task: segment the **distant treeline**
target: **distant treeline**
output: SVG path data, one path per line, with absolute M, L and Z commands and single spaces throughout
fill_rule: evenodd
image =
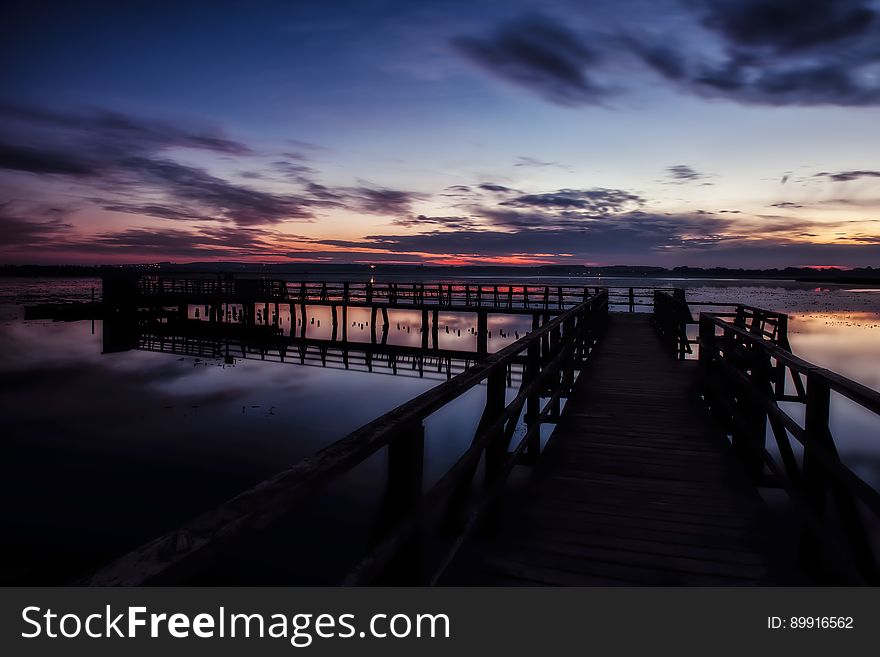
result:
M 156 273 L 215 273 L 228 272 L 241 274 L 325 276 L 335 275 L 362 276 L 381 274 L 401 276 L 409 274 L 420 277 L 467 276 L 481 276 L 502 277 L 506 276 L 635 277 L 733 278 L 738 279 L 775 279 L 814 282 L 880 283 L 880 268 L 869 267 L 852 269 L 822 268 L 747 269 L 718 267 L 712 268 L 682 266 L 673 268 L 619 265 L 598 267 L 575 265 L 547 265 L 534 267 L 512 266 L 484 266 L 478 265 L 448 266 L 392 264 L 348 264 L 306 263 L 260 264 L 233 262 L 193 263 L 180 264 L 164 262 L 146 265 L 95 266 L 59 265 L 0 265 L 0 276 L 37 277 L 100 277 L 103 273 L 123 270 Z

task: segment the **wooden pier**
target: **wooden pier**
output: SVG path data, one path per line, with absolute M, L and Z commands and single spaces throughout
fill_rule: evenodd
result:
M 539 294 L 523 286 L 464 287 L 446 284 L 377 287 L 371 284 L 341 286 L 345 301 L 362 305 L 393 304 L 424 312 L 463 307 L 479 313 L 528 312 L 536 318 L 528 335 L 494 353 L 479 348 L 462 371 L 296 465 L 107 565 L 84 582 L 95 586 L 211 582 L 213 573 L 224 572 L 224 557 L 251 539 L 250 553 L 260 554 L 265 528 L 284 524 L 294 510 L 308 504 L 330 484 L 382 451 L 388 463 L 373 536 L 356 563 L 347 564 L 343 584 L 540 584 L 721 585 L 821 583 L 876 584 L 880 494 L 840 460 L 831 429 L 831 407 L 842 400 L 880 417 L 880 393 L 795 357 L 789 350 L 786 315 L 742 304 L 690 304 L 681 290 L 623 291 L 625 312 L 610 312 L 614 291 L 564 288 Z M 484 409 L 469 446 L 440 478 L 425 486 L 425 420 L 474 388 L 485 389 Z M 187 304 L 190 287 L 200 303 L 226 304 L 222 290 L 177 282 L 170 289 L 174 304 Z M 317 303 L 340 304 L 329 284 L 264 286 L 291 300 L 291 290 L 318 290 Z M 170 299 L 151 287 L 136 302 L 165 306 Z M 651 313 L 633 312 L 645 297 L 651 301 Z M 254 283 L 223 288 L 236 294 Z M 239 300 L 252 305 L 259 297 L 245 295 Z

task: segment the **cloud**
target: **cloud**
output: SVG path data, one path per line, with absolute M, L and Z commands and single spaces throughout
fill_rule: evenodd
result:
M 598 104 L 610 93 L 592 78 L 588 70 L 602 58 L 599 51 L 587 46 L 580 38 L 565 27 L 546 17 L 535 15 L 529 15 L 503 25 L 490 34 L 482 37 L 463 36 L 453 40 L 454 46 L 469 59 L 497 77 L 521 86 L 554 103 L 562 105 Z
M 669 178 L 674 182 L 681 183 L 696 182 L 708 178 L 708 176 L 695 170 L 689 166 L 681 164 L 667 167 L 666 171 Z
M 173 228 L 160 230 L 136 228 L 132 228 L 121 231 L 103 233 L 96 236 L 86 244 L 77 245 L 77 250 L 118 252 L 150 255 L 154 257 L 185 257 L 189 258 L 212 257 L 246 257 L 250 255 L 270 255 L 279 248 L 271 242 L 279 236 L 271 231 L 257 229 L 217 228 L 198 230 L 179 229 Z
M 229 138 L 217 129 L 188 127 L 179 122 L 171 123 L 109 111 L 71 112 L 57 112 L 30 106 L 7 104 L 0 104 L 0 116 L 8 128 L 16 124 L 27 126 L 31 138 L 46 139 L 81 148 L 82 154 L 112 159 L 118 156 L 151 153 L 174 147 L 204 150 L 230 155 L 247 155 L 252 150 L 242 143 Z
M 516 191 L 505 186 L 493 183 L 481 183 L 478 187 L 483 190 L 501 194 L 508 193 Z
M 551 221 L 539 227 L 518 227 L 513 230 L 481 230 L 469 229 L 431 232 L 406 235 L 369 235 L 359 242 L 335 240 L 322 240 L 323 244 L 349 248 L 355 246 L 395 251 L 462 256 L 503 256 L 515 253 L 531 255 L 542 254 L 563 257 L 563 253 L 572 254 L 576 257 L 590 259 L 688 246 L 694 248 L 726 239 L 722 232 L 730 226 L 727 220 L 689 216 L 672 217 L 635 212 L 623 216 L 599 218 L 573 226 L 556 225 Z
M 553 167 L 571 171 L 572 167 L 568 165 L 556 162 L 549 161 L 545 161 L 529 156 L 518 156 L 513 166 L 520 167 L 532 167 L 536 168 Z
M 783 201 L 784 202 L 779 202 L 771 204 L 771 207 L 786 209 L 790 209 L 803 208 L 803 205 L 791 202 Z
M 0 203 L 0 232 L 3 236 L 3 244 L 5 248 L 13 247 L 17 248 L 38 247 L 66 236 L 73 227 L 64 220 L 63 212 L 56 210 L 50 210 L 47 217 L 35 218 L 26 216 L 17 210 L 11 202 Z
M 168 205 L 154 204 L 141 204 L 112 203 L 102 205 L 103 209 L 108 211 L 129 214 L 175 220 L 213 220 L 214 217 L 203 215 L 193 210 L 182 206 L 174 207 Z M 95 199 L 99 204 L 102 203 L 102 199 Z
M 270 166 L 281 175 L 285 179 L 300 184 L 307 184 L 311 181 L 312 177 L 318 173 L 316 169 L 302 163 L 304 159 L 300 157 L 291 162 L 291 158 L 273 161 Z M 286 154 L 289 158 L 294 154 Z
M 0 117 L 10 120 L 0 130 L 7 138 L 0 141 L 0 168 L 31 174 L 68 176 L 92 190 L 92 199 L 107 210 L 173 220 L 212 220 L 244 226 L 313 220 L 317 208 L 343 207 L 362 212 L 400 217 L 412 214 L 412 205 L 422 196 L 412 192 L 362 184 L 356 187 L 328 187 L 313 180 L 318 172 L 306 163 L 309 158 L 297 151 L 288 151 L 263 164 L 264 170 L 246 169 L 240 177 L 249 181 L 288 182 L 296 186 L 295 193 L 279 193 L 231 181 L 198 167 L 173 160 L 174 149 L 187 148 L 204 150 L 223 157 L 263 157 L 245 145 L 229 138 L 217 130 L 186 128 L 110 112 L 64 113 L 0 104 Z
M 341 188 L 339 192 L 349 205 L 355 209 L 373 214 L 397 216 L 410 213 L 412 204 L 420 199 L 423 195 L 411 192 L 386 188 L 369 186 L 363 186 L 352 188 Z
M 672 38 L 630 38 L 625 41 L 630 50 L 654 71 L 684 90 L 702 95 L 725 98 L 747 104 L 780 105 L 834 105 L 851 106 L 880 104 L 880 84 L 870 71 L 880 63 L 878 20 L 869 0 L 692 0 L 684 3 L 693 11 L 698 21 L 716 40 L 721 52 L 719 56 L 685 46 L 671 46 Z
M 778 266 L 797 266 L 812 262 L 844 261 L 856 266 L 874 264 L 880 256 L 880 245 L 873 236 L 865 235 L 834 244 L 819 244 L 807 242 L 809 222 L 793 223 L 787 220 L 736 221 L 708 214 L 672 215 L 633 212 L 572 224 L 549 221 L 537 226 L 505 226 L 501 229 L 468 228 L 401 235 L 381 234 L 365 236 L 362 240 L 322 240 L 318 242 L 334 249 L 358 249 L 362 260 L 414 258 L 477 261 L 508 258 L 514 254 L 519 258 L 556 262 L 568 260 L 582 262 L 680 265 L 685 255 L 689 264 L 706 266 L 765 267 L 769 261 Z M 375 256 L 363 254 L 364 249 L 375 251 Z
M 606 27 L 607 34 L 592 30 L 576 34 L 548 18 L 529 16 L 500 25 L 495 32 L 482 38 L 459 38 L 455 43 L 471 60 L 492 73 L 520 85 L 554 103 L 564 105 L 602 104 L 612 93 L 602 79 L 627 80 L 650 71 L 683 92 L 747 104 L 779 106 L 800 105 L 874 106 L 880 103 L 880 77 L 876 74 L 880 61 L 880 21 L 874 0 L 682 0 L 684 11 L 674 22 L 630 20 L 625 28 Z M 682 30 L 692 34 L 695 38 L 682 38 Z
M 567 209 L 584 210 L 593 213 L 605 214 L 621 212 L 626 209 L 641 205 L 645 201 L 640 196 L 626 191 L 613 189 L 595 188 L 586 190 L 561 189 L 554 192 L 522 195 L 501 203 L 502 206 Z
M 814 175 L 817 177 L 825 177 L 834 182 L 846 182 L 856 180 L 862 178 L 880 178 L 880 171 L 874 170 L 849 170 L 834 173 L 826 172 L 821 172 Z
M 861 0 L 703 0 L 691 3 L 699 8 L 705 26 L 722 34 L 729 42 L 750 47 L 763 47 L 780 52 L 797 52 L 855 37 L 864 35 L 876 21 L 876 15 L 869 2 Z
M 408 227 L 421 226 L 440 226 L 449 229 L 470 229 L 474 228 L 478 225 L 475 220 L 469 217 L 457 216 L 434 216 L 418 215 L 414 216 L 402 217 L 395 220 L 394 224 Z
M 213 219 L 231 221 L 242 226 L 277 222 L 294 219 L 309 219 L 313 217 L 310 200 L 299 196 L 268 193 L 232 183 L 194 167 L 186 166 L 170 160 L 142 158 L 136 158 L 125 162 L 126 171 L 135 175 L 134 185 L 140 188 L 154 184 L 163 193 L 173 199 L 196 204 L 211 214 Z
M 75 155 L 3 143 L 0 143 L 0 169 L 40 174 L 56 174 L 74 176 L 92 176 L 97 172 L 94 165 Z

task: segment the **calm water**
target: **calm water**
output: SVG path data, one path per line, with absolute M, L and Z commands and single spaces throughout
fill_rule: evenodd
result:
M 22 303 L 89 299 L 93 286 L 100 298 L 100 280 L 0 279 L 0 401 L 7 455 L 2 467 L 3 506 L 9 510 L 0 582 L 58 582 L 80 576 L 126 550 L 181 524 L 185 520 L 310 454 L 446 378 L 445 373 L 427 372 L 424 378 L 407 366 L 395 376 L 382 364 L 373 373 L 238 358 L 232 366 L 220 360 L 136 350 L 102 355 L 102 322 L 23 321 Z M 628 279 L 523 279 L 522 283 L 685 286 L 689 299 L 747 303 L 790 313 L 791 343 L 796 354 L 880 390 L 880 289 L 771 282 L 636 280 Z M 299 528 L 317 548 L 300 559 L 305 564 L 339 561 L 368 538 L 371 515 L 365 511 L 377 497 L 385 461 L 374 457 L 331 491 L 324 502 L 303 511 Z M 477 388 L 429 419 L 426 425 L 427 480 L 434 480 L 457 458 L 471 440 L 483 402 L 483 389 Z M 833 404 L 833 428 L 845 460 L 865 478 L 880 484 L 880 426 L 875 419 L 838 399 Z M 440 313 L 440 347 L 473 350 L 475 343 L 472 318 Z M 391 310 L 388 343 L 418 346 L 420 313 Z M 513 341 L 528 330 L 528 317 L 497 317 L 490 323 L 492 351 Z M 312 308 L 306 320 L 310 337 L 330 337 L 329 308 Z M 351 309 L 348 318 L 349 339 L 369 341 L 369 311 Z M 348 533 L 343 541 L 330 527 L 330 518 L 344 518 Z M 286 333 L 302 330 L 286 310 L 280 315 Z M 309 582 L 309 572 L 320 568 L 305 568 L 291 576 Z

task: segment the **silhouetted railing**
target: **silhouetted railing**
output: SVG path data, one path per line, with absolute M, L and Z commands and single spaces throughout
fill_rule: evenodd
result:
M 655 292 L 660 291 L 672 293 L 676 288 L 652 287 L 609 287 L 609 307 L 612 311 L 635 312 L 639 312 L 639 308 L 644 307 L 648 309 L 652 308 L 655 302 Z
M 731 321 L 737 326 L 745 329 L 753 335 L 764 338 L 786 349 L 790 349 L 788 338 L 788 317 L 784 314 L 743 304 L 726 304 L 709 301 L 687 301 L 684 289 L 676 288 L 670 291 L 658 289 L 653 291 L 653 321 L 669 352 L 681 361 L 696 352 L 693 347 L 700 344 L 695 334 L 692 338 L 689 327 L 699 325 L 698 320 L 694 319 L 691 308 L 708 306 L 727 309 L 713 312 L 714 316 Z
M 699 323 L 700 364 L 705 400 L 728 434 L 757 486 L 770 484 L 784 488 L 803 519 L 804 532 L 803 555 L 809 564 L 820 569 L 829 580 L 878 584 L 876 536 L 872 537 L 880 521 L 880 494 L 841 461 L 830 426 L 832 392 L 846 398 L 880 420 L 880 393 L 794 356 L 789 349 L 786 334 L 787 316 L 741 305 L 736 313 L 701 313 Z M 770 435 L 776 444 L 776 454 L 767 449 Z
M 253 528 L 280 518 L 308 494 L 358 465 L 383 448 L 388 448 L 388 475 L 382 521 L 382 537 L 364 560 L 352 571 L 346 582 L 399 581 L 410 583 L 436 580 L 467 535 L 483 520 L 494 515 L 507 476 L 515 464 L 534 462 L 541 452 L 540 426 L 559 419 L 562 399 L 569 394 L 581 367 L 588 359 L 605 326 L 608 309 L 608 291 L 601 290 L 569 310 L 458 375 L 371 422 L 305 460 L 201 516 L 186 525 L 135 550 L 89 578 L 89 585 L 133 585 L 163 581 L 198 571 L 206 565 L 199 559 Z M 486 403 L 470 447 L 427 493 L 423 492 L 424 446 L 424 421 L 430 416 L 485 381 Z M 513 401 L 506 402 L 509 366 L 524 359 L 521 382 Z M 441 547 L 440 557 L 430 564 L 422 563 L 422 541 L 429 532 Z M 511 444 L 516 428 L 524 423 L 525 431 L 515 444 Z M 484 464 L 483 482 L 475 484 L 480 463 Z
M 181 296 L 212 297 L 231 299 L 249 298 L 272 302 L 302 304 L 334 304 L 350 306 L 368 305 L 385 305 L 403 307 L 417 307 L 430 306 L 460 308 L 488 308 L 514 310 L 563 311 L 585 301 L 590 289 L 579 286 L 507 285 L 472 283 L 322 282 L 296 282 L 277 280 L 238 278 L 220 278 L 216 279 L 145 276 L 138 281 L 137 290 L 140 295 L 159 297 Z

